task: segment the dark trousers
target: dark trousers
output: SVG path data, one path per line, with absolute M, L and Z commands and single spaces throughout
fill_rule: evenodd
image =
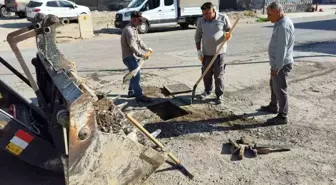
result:
M 136 98 L 140 98 L 143 94 L 142 89 L 140 84 L 141 74 L 140 69 L 138 72 L 130 81 L 128 92 L 129 96 L 130 94 L 134 94 Z M 130 72 L 137 68 L 139 66 L 138 63 L 140 61 L 133 56 L 131 56 L 124 59 L 123 60 L 124 64 L 126 65 Z
M 223 95 L 224 93 L 224 80 L 225 66 L 226 66 L 224 63 L 224 54 L 219 54 L 215 60 L 213 64 L 209 70 L 204 77 L 203 80 L 206 92 L 209 93 L 212 91 L 213 87 L 213 77 L 214 75 L 215 83 L 215 92 L 217 97 L 219 97 Z M 204 59 L 202 63 L 202 74 L 212 60 L 213 56 L 204 56 Z
M 292 64 L 287 64 L 289 65 L 284 66 L 279 72 L 277 76 L 272 76 L 270 80 L 271 98 L 271 103 L 269 103 L 273 106 L 279 106 L 279 114 L 281 114 L 285 116 L 287 116 L 288 112 L 288 102 L 287 81 L 289 72 L 292 70 Z

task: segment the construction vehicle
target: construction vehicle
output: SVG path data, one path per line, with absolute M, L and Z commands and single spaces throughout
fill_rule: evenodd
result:
M 61 21 L 54 15 L 37 14 L 35 23 L 27 27 L 8 34 L 7 40 L 23 70 L 24 75 L 6 61 L 0 57 L 0 62 L 34 90 L 38 103 L 33 103 L 18 92 L 9 84 L 0 79 L 0 148 L 21 160 L 44 169 L 64 174 L 64 184 L 77 185 L 105 185 L 142 184 L 165 160 L 165 156 L 160 152 L 145 146 L 131 139 L 123 132 L 115 133 L 103 133 L 98 129 L 94 104 L 98 99 L 95 93 L 83 79 L 78 77 L 75 63 L 67 59 L 61 54 L 56 45 L 56 28 L 68 23 Z M 32 37 L 36 37 L 37 55 L 31 61 L 35 70 L 35 80 L 17 45 L 20 42 Z M 117 104 L 111 111 L 118 122 L 122 122 L 125 118 Z

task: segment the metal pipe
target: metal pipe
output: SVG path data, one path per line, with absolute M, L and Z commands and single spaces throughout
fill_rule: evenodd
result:
M 36 36 L 36 32 L 33 30 L 35 26 L 31 25 L 26 28 L 20 29 L 20 30 L 9 33 L 7 37 L 7 40 L 11 48 L 19 62 L 31 85 L 37 97 L 45 108 L 47 108 L 46 100 L 45 99 L 40 91 L 38 86 L 33 77 L 17 45 L 17 44 L 22 41 Z
M 1 63 L 6 67 L 18 77 L 28 85 L 28 86 L 32 87 L 30 84 L 29 80 L 25 77 L 12 66 L 2 58 L 0 56 L 0 63 Z

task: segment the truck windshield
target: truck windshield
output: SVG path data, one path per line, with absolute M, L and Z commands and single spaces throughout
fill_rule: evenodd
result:
M 131 8 L 136 8 L 140 6 L 144 3 L 145 0 L 133 0 L 128 7 Z

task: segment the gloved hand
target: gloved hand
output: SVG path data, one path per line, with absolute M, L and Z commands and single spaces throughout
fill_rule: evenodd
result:
M 148 60 L 151 54 L 150 50 L 149 52 L 148 52 L 144 54 L 143 53 L 143 58 L 144 60 Z
M 228 32 L 225 33 L 225 38 L 227 41 L 231 39 L 232 35 L 232 33 Z
M 204 58 L 204 56 L 202 50 L 198 50 L 198 57 L 201 62 L 203 62 Z
M 152 48 L 148 48 L 148 51 L 151 53 L 153 53 L 153 49 Z

